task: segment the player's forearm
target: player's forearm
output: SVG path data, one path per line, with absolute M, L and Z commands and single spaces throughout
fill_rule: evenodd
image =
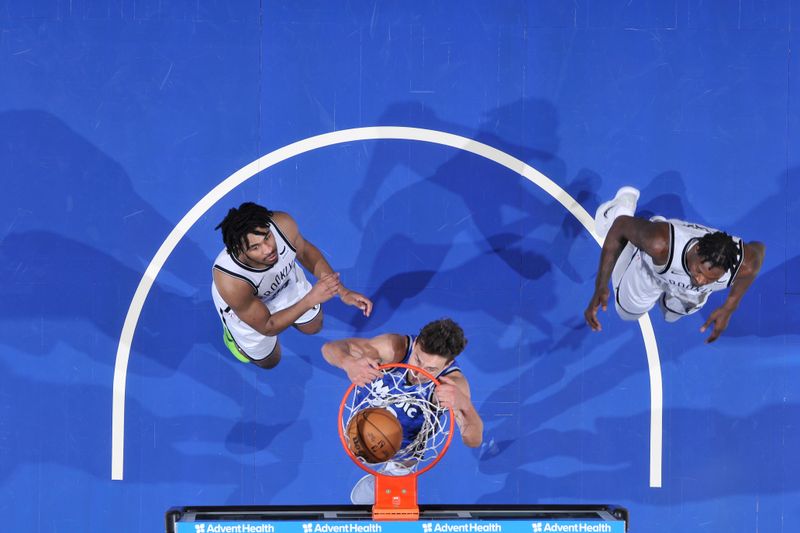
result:
M 607 235 L 602 248 L 595 286 L 596 289 L 608 286 L 615 264 L 628 241 L 623 236 L 621 231 L 618 231 L 613 224 L 611 229 Z
M 622 216 L 615 219 L 603 243 L 595 286 L 595 290 L 608 286 L 614 267 L 624 248 L 628 242 L 625 232 L 625 219 L 632 218 Z
M 316 305 L 306 296 L 294 304 L 286 308 L 271 314 L 261 328 L 257 328 L 260 333 L 266 336 L 275 336 L 292 326 L 300 317 Z
M 301 264 L 318 279 L 323 275 L 334 272 L 332 268 L 325 258 L 321 251 L 310 242 L 305 241 L 303 257 L 297 257 Z M 351 291 L 345 287 L 344 284 L 341 284 L 336 294 L 341 298 Z
M 318 248 L 309 241 L 305 241 L 303 248 L 303 252 L 302 256 L 298 256 L 298 259 L 304 268 L 313 274 L 318 279 L 324 275 L 333 272 L 332 268 Z
M 738 279 L 733 283 L 725 301 L 722 306 L 730 311 L 735 311 L 738 307 L 742 298 L 747 291 L 754 280 L 755 276 L 749 276 L 744 279 Z
M 456 420 L 459 427 L 462 439 L 465 445 L 474 448 L 481 445 L 483 437 L 483 422 L 471 402 L 468 407 L 463 409 L 455 410 Z

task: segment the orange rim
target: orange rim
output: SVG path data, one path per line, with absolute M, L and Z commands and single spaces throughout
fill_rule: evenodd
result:
M 347 400 L 356 385 L 352 382 L 345 392 L 340 404 L 338 415 L 338 432 L 341 442 L 346 453 L 355 464 L 368 473 L 375 475 L 383 475 L 373 468 L 369 467 L 355 456 L 347 444 L 342 422 Z M 453 435 L 455 425 L 453 409 L 449 406 L 449 424 L 447 437 L 440 453 L 427 465 L 420 470 L 403 476 L 395 476 L 397 477 L 418 476 L 426 472 L 435 466 L 443 457 L 449 448 Z M 438 379 L 425 370 L 415 366 L 403 363 L 393 363 L 377 366 L 378 370 L 382 370 L 392 368 L 405 368 L 421 374 L 433 382 L 437 386 L 441 384 Z

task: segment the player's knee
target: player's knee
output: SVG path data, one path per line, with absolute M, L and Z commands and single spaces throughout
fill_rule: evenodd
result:
M 322 329 L 323 323 L 323 319 L 321 315 L 320 315 L 319 319 L 311 324 L 308 333 L 310 334 L 314 334 L 319 333 Z
M 271 354 L 267 357 L 263 359 L 254 361 L 255 364 L 261 368 L 266 369 L 271 369 L 278 365 L 281 359 L 281 349 L 280 344 L 276 344 L 276 345 Z
M 321 312 L 315 319 L 307 323 L 297 327 L 298 330 L 305 334 L 312 335 L 319 333 L 322 329 L 323 325 L 323 316 Z

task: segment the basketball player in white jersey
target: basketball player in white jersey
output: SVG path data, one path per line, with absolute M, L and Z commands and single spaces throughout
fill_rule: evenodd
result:
M 715 341 L 727 327 L 731 316 L 761 268 L 765 252 L 764 244 L 756 241 L 745 243 L 741 239 L 703 225 L 656 216 L 649 220 L 633 217 L 640 192 L 632 187 L 622 187 L 612 200 L 601 204 L 596 213 L 595 226 L 597 234 L 604 239 L 594 293 L 583 315 L 594 332 L 602 330 L 597 315 L 598 307 L 606 310 L 610 293 L 607 283 L 612 282 L 617 313 L 625 320 L 636 320 L 658 304 L 666 320 L 672 322 L 702 309 L 711 292 L 730 289 L 722 306 L 713 311 L 700 329 L 701 333 L 712 327 L 707 343 Z
M 379 335 L 373 338 L 349 338 L 324 344 L 322 348 L 323 355 L 330 364 L 345 371 L 350 381 L 361 387 L 373 385 L 382 379 L 391 384 L 377 368 L 381 364 L 404 363 L 421 368 L 437 378 L 441 384 L 435 388 L 434 394 L 444 409 L 451 407 L 464 444 L 472 448 L 480 446 L 483 438 L 483 423 L 471 400 L 469 383 L 455 360 L 465 347 L 467 342 L 462 328 L 451 319 L 445 318 L 426 324 L 415 339 L 408 335 L 392 333 Z M 351 501 L 355 504 L 370 504 L 374 498 L 374 476 L 366 475 L 357 482 L 351 493 Z M 395 413 L 403 428 L 404 436 L 403 445 L 414 439 L 421 428 L 421 420 L 415 420 L 423 415 L 408 411 Z M 418 373 L 412 373 L 409 382 L 396 392 L 406 394 L 430 394 L 429 380 Z M 412 466 L 408 461 L 389 461 L 383 467 L 385 471 L 400 475 L 407 474 Z
M 213 267 L 212 297 L 223 325 L 224 341 L 229 350 L 241 361 L 254 363 L 261 368 L 270 369 L 277 365 L 282 355 L 277 335 L 291 326 L 306 334 L 315 334 L 321 330 L 323 318 L 321 304 L 337 294 L 345 304 L 358 307 L 366 317 L 371 313 L 372 303 L 367 297 L 344 287 L 317 247 L 303 238 L 294 219 L 286 213 L 269 210 L 259 205 L 249 202 L 230 210 L 217 229 L 221 229 L 225 248 L 215 259 Z M 297 262 L 314 275 L 318 281 L 312 286 Z

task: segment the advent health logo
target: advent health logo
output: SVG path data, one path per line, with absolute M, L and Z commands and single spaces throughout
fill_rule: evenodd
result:
M 423 523 L 422 526 L 423 533 L 502 533 L 502 525 L 498 523 L 468 522 L 469 523 L 454 523 L 446 522 L 440 523 Z
M 328 523 L 302 523 L 303 533 L 382 533 L 382 528 L 381 524 L 375 523 L 358 523 L 353 522 L 349 523 L 338 524 Z
M 532 533 L 611 533 L 614 529 L 611 524 L 600 522 L 587 522 L 569 523 L 547 522 L 534 522 L 532 525 Z

